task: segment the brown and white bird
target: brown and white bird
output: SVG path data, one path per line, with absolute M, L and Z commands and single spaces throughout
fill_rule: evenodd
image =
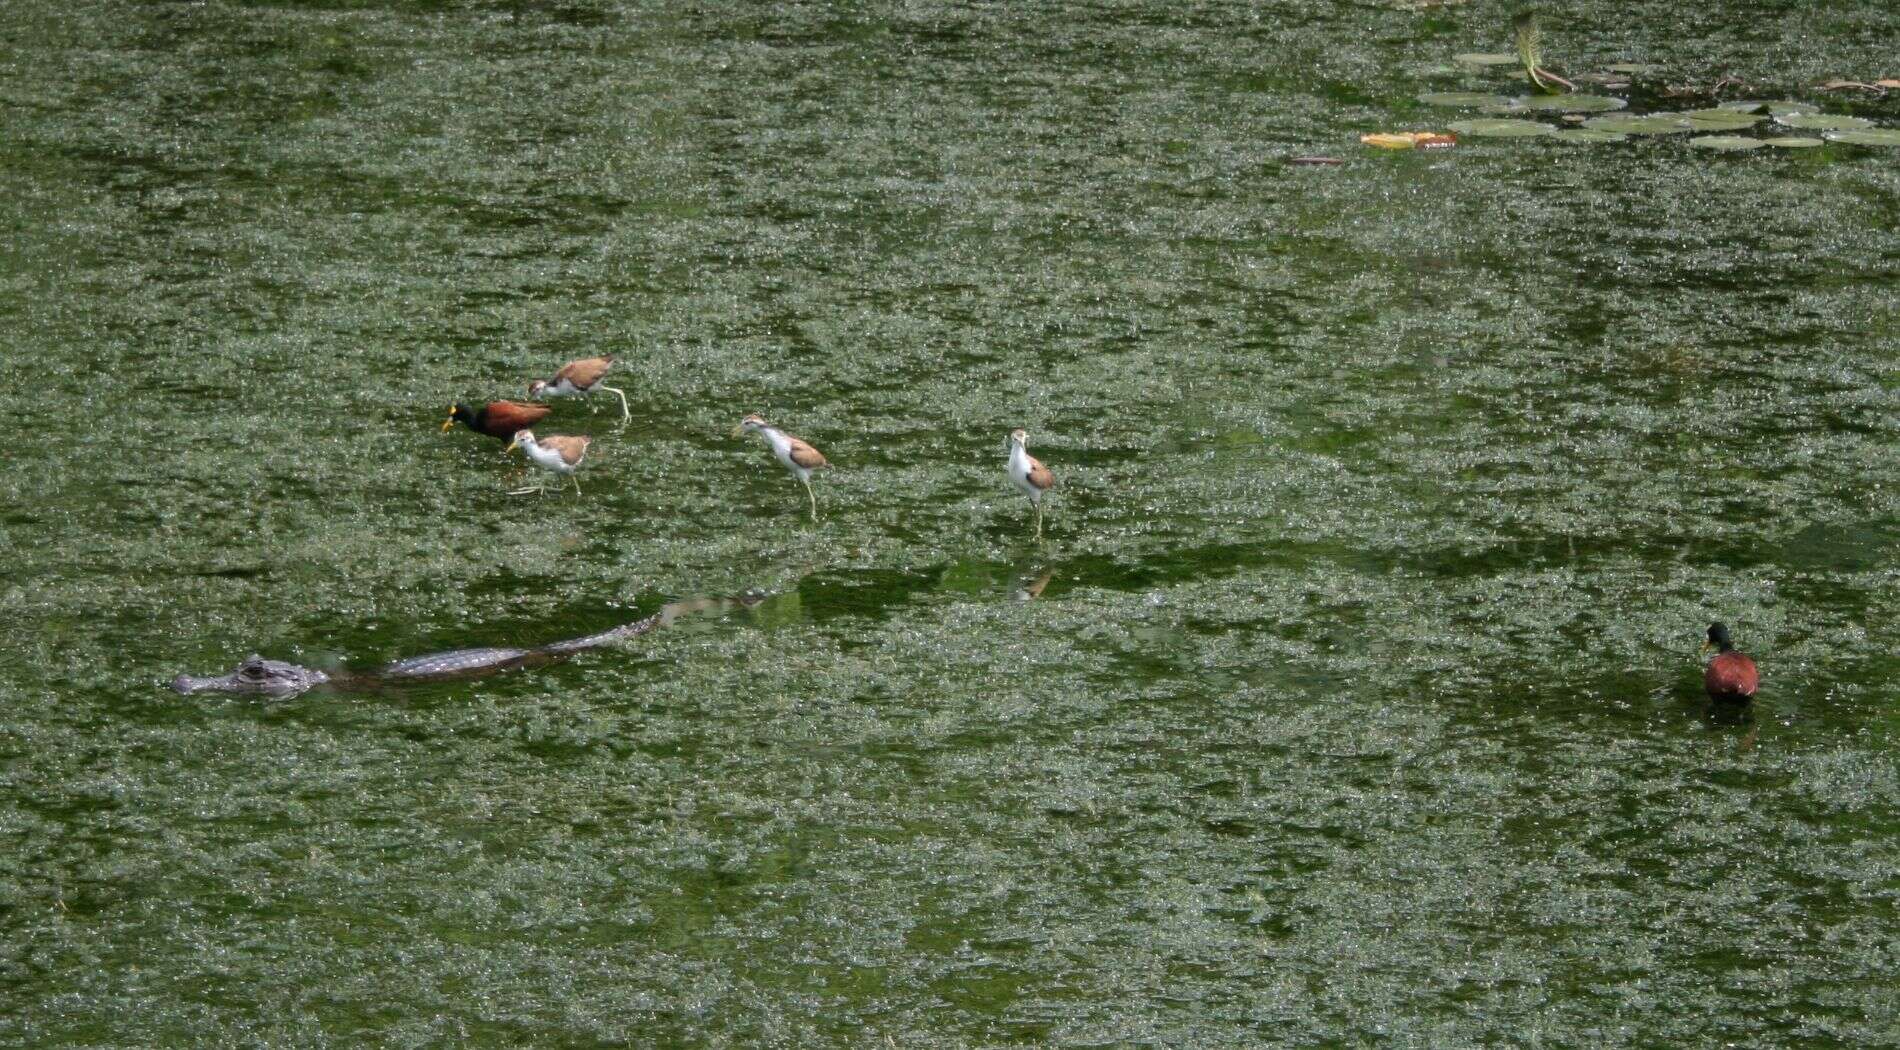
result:
M 553 473 L 565 475 L 573 480 L 577 497 L 580 492 L 575 472 L 580 467 L 592 439 L 584 436 L 552 435 L 538 439 L 532 431 L 523 429 L 515 433 L 508 452 L 521 449 L 536 466 Z M 517 495 L 530 491 L 541 492 L 544 488 L 518 490 Z
M 812 520 L 817 521 L 815 497 L 809 480 L 812 472 L 830 465 L 824 455 L 806 442 L 770 425 L 760 415 L 752 414 L 745 417 L 733 433 L 735 437 L 747 432 L 755 432 L 763 435 L 782 464 L 806 487 L 811 503 Z
M 568 362 L 551 379 L 535 379 L 528 386 L 529 397 L 535 399 L 558 397 L 586 397 L 598 389 L 610 392 L 619 397 L 623 410 L 623 422 L 631 419 L 624 391 L 604 384 L 603 379 L 616 360 L 611 354 Z
M 551 407 L 509 400 L 491 401 L 478 410 L 471 410 L 461 403 L 452 404 L 450 414 L 441 429 L 446 432 L 459 422 L 478 432 L 508 442 L 517 431 L 531 426 L 549 414 Z
M 1017 428 L 1009 434 L 1010 449 L 1007 470 L 1011 481 L 1028 496 L 1036 510 L 1035 529 L 1036 538 L 1040 540 L 1042 532 L 1042 501 L 1044 496 L 1054 485 L 1053 473 L 1038 460 L 1026 452 L 1027 435 L 1025 429 Z

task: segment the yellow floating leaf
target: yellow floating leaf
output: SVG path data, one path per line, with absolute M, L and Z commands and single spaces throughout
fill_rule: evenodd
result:
M 1401 132 L 1399 133 L 1373 133 L 1363 134 L 1359 140 L 1364 144 L 1379 148 L 1398 150 L 1416 148 L 1442 148 L 1455 145 L 1457 140 L 1454 135 L 1438 132 Z

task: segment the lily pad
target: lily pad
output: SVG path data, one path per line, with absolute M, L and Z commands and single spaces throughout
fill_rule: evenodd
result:
M 1682 116 L 1694 122 L 1716 124 L 1731 124 L 1745 127 L 1754 125 L 1765 119 L 1763 116 L 1738 110 L 1717 107 L 1683 112 Z
M 1818 138 L 1794 136 L 1781 136 L 1762 140 L 1765 146 L 1792 149 L 1821 147 L 1826 144 L 1823 139 Z
M 1759 122 L 1760 118 L 1744 114 L 1737 114 L 1738 119 L 1725 119 L 1713 116 L 1685 116 L 1692 130 L 1700 132 L 1719 133 L 1729 133 L 1747 130 Z
M 1770 101 L 1763 104 L 1770 115 L 1779 118 L 1786 116 L 1801 114 L 1813 114 L 1818 113 L 1818 107 L 1808 103 L 1788 101 Z
M 1628 136 L 1616 132 L 1587 128 L 1567 128 L 1555 132 L 1549 137 L 1555 140 L 1575 144 L 1593 144 L 1622 142 L 1627 140 Z
M 1505 96 L 1495 94 L 1478 92 L 1440 92 L 1417 95 L 1417 100 L 1427 105 L 1454 108 L 1471 108 L 1493 106 L 1509 106 L 1513 101 Z
M 1551 134 L 1554 130 L 1550 125 L 1528 120 L 1497 119 L 1482 119 L 1452 123 L 1449 128 L 1458 134 L 1479 137 L 1531 137 Z
M 1734 100 L 1718 103 L 1714 108 L 1719 111 L 1745 113 L 1755 113 L 1761 111 L 1767 103 L 1755 100 Z
M 1705 135 L 1689 139 L 1689 145 L 1699 148 L 1724 151 L 1738 151 L 1758 149 L 1764 145 L 1763 140 L 1757 138 L 1727 135 Z
M 1518 105 L 1532 111 L 1551 113 L 1600 113 L 1621 110 L 1627 107 L 1627 101 L 1616 97 L 1582 94 L 1569 94 L 1552 96 L 1536 96 L 1518 100 Z
M 1657 135 L 1685 133 L 1695 130 L 1689 121 L 1678 114 L 1655 114 L 1644 116 L 1621 114 L 1612 114 L 1590 118 L 1583 123 L 1586 128 L 1628 135 Z
M 1468 65 L 1485 66 L 1514 65 L 1519 63 L 1518 56 L 1514 53 L 1462 53 L 1454 56 L 1454 61 Z
M 1893 147 L 1900 146 L 1900 129 L 1867 129 L 1832 133 L 1827 136 L 1827 140 L 1857 145 Z
M 1873 122 L 1864 118 L 1835 114 L 1797 114 L 1786 115 L 1776 114 L 1776 121 L 1787 127 L 1805 130 L 1842 131 L 1859 130 L 1874 127 Z

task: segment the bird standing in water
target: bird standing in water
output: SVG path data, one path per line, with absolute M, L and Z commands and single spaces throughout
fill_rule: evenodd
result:
M 580 493 L 578 481 L 573 475 L 579 467 L 591 442 L 590 438 L 582 436 L 550 435 L 544 438 L 537 438 L 532 431 L 525 429 L 515 432 L 508 453 L 518 449 L 524 452 L 535 465 L 550 472 L 567 475 L 573 481 L 577 497 Z M 530 490 L 524 489 L 513 493 L 518 495 L 531 491 L 545 491 L 540 487 Z
M 1705 689 L 1710 697 L 1715 701 L 1745 702 L 1751 699 L 1757 690 L 1759 681 L 1758 669 L 1752 659 L 1734 647 L 1727 627 L 1721 622 L 1710 623 L 1702 651 L 1716 650 L 1716 655 L 1706 666 L 1704 678 Z
M 506 441 L 511 440 L 516 431 L 532 426 L 551 412 L 550 406 L 507 400 L 491 401 L 478 410 L 471 410 L 461 403 L 451 405 L 449 417 L 441 427 L 445 433 L 459 422 L 477 432 Z
M 809 480 L 812 471 L 829 466 L 827 459 L 811 445 L 770 425 L 758 414 L 749 414 L 733 432 L 735 438 L 747 432 L 755 432 L 763 435 L 780 461 L 806 488 L 810 499 L 812 521 L 817 521 L 815 497 Z
M 607 355 L 573 361 L 565 365 L 550 379 L 536 379 L 529 384 L 528 393 L 531 399 L 555 397 L 586 397 L 598 389 L 614 393 L 620 400 L 623 411 L 623 422 L 630 420 L 630 414 L 624 392 L 617 388 L 605 385 L 602 379 L 615 362 L 614 356 Z
M 1042 499 L 1055 482 L 1052 472 L 1038 460 L 1027 453 L 1026 448 L 1027 435 L 1025 429 L 1017 428 L 1009 434 L 1010 449 L 1007 470 L 1011 481 L 1027 495 L 1035 509 L 1035 536 L 1039 540 L 1042 534 Z

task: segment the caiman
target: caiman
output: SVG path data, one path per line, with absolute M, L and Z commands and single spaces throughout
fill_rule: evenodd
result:
M 252 654 L 226 676 L 196 677 L 180 674 L 169 684 L 179 693 L 219 692 L 262 695 L 280 699 L 295 697 L 317 687 L 347 691 L 368 691 L 383 687 L 477 677 L 517 668 L 542 666 L 603 645 L 642 634 L 696 611 L 754 606 L 765 598 L 765 592 L 752 590 L 734 599 L 700 598 L 670 603 L 650 616 L 600 632 L 529 648 L 483 647 L 444 651 L 398 660 L 368 672 L 329 672 Z

